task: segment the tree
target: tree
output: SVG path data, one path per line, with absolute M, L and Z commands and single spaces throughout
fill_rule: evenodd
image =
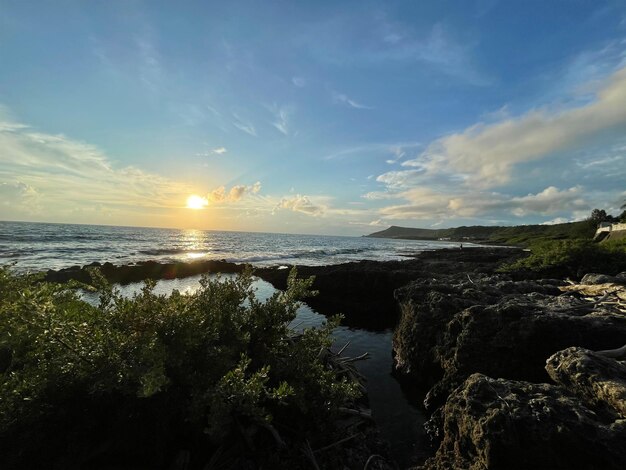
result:
M 597 209 L 593 209 L 590 216 L 590 220 L 591 220 L 596 223 L 599 223 L 607 220 L 609 216 L 607 216 L 607 214 L 605 210 L 595 208 Z

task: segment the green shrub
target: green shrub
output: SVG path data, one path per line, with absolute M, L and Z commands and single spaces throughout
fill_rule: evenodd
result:
M 296 316 L 299 300 L 308 294 L 312 280 L 297 280 L 295 270 L 289 277 L 288 289 L 262 302 L 255 298 L 250 271 L 235 278 L 219 279 L 204 277 L 197 292 L 186 296 L 176 291 L 168 296 L 154 294 L 154 282 L 148 280 L 140 293 L 131 298 L 124 298 L 95 272 L 100 302 L 96 307 L 82 300 L 75 287 L 40 282 L 36 277 L 14 275 L 8 268 L 0 268 L 0 468 L 36 468 L 46 461 L 46 468 L 99 468 L 121 459 L 125 466 L 137 462 L 137 468 L 159 468 L 171 461 L 180 449 L 193 449 L 191 467 L 200 467 L 225 448 L 242 448 L 246 458 L 268 463 L 277 457 L 289 461 L 290 455 L 275 456 L 274 428 L 295 443 L 334 431 L 332 424 L 339 408 L 359 397 L 358 384 L 340 377 L 320 359 L 320 351 L 330 345 L 330 333 L 338 321 L 333 320 L 320 329 L 309 329 L 297 337 L 287 326 Z M 267 444 L 254 447 L 250 440 Z
M 530 255 L 502 268 L 503 271 L 527 270 L 552 275 L 580 277 L 588 272 L 595 272 L 613 275 L 626 270 L 626 240 L 619 240 L 602 243 L 596 243 L 589 239 L 575 239 L 573 240 L 543 240 L 534 242 L 530 246 Z

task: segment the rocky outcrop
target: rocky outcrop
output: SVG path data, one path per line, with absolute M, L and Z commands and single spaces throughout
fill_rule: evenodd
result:
M 544 368 L 546 358 L 558 351 L 571 346 L 579 346 L 595 350 L 619 347 L 626 337 L 626 316 L 583 299 L 576 293 L 562 293 L 564 282 L 555 280 L 514 281 L 503 275 L 477 275 L 463 278 L 459 276 L 434 280 L 419 280 L 395 293 L 402 307 L 402 316 L 394 337 L 394 349 L 397 370 L 410 380 L 434 384 L 426 398 L 426 406 L 432 410 L 442 405 L 451 391 L 462 383 L 470 375 L 477 372 L 494 377 L 545 383 L 549 378 Z
M 458 469 L 479 470 L 509 470 L 544 469 L 549 470 L 590 469 L 624 469 L 626 462 L 626 421 L 596 412 L 564 388 L 559 386 L 491 378 L 481 374 L 473 374 L 458 388 L 452 393 L 443 410 L 441 427 L 443 438 L 436 455 L 427 461 L 423 468 L 430 470 Z
M 427 426 L 438 447 L 436 454 L 426 461 L 423 468 L 430 470 L 451 469 L 611 469 L 626 468 L 626 367 L 626 311 L 623 304 L 624 274 L 610 277 L 598 274 L 585 276 L 581 284 L 549 279 L 517 281 L 507 275 L 477 273 L 418 280 L 395 292 L 402 307 L 402 316 L 394 337 L 396 369 L 410 381 L 430 384 L 424 405 L 434 412 Z
M 187 263 L 161 263 L 154 261 L 148 261 L 130 265 L 114 265 L 108 262 L 103 264 L 96 262 L 82 267 L 78 266 L 57 270 L 48 270 L 45 274 L 44 280 L 50 282 L 66 282 L 73 280 L 89 284 L 93 281 L 89 270 L 97 268 L 110 283 L 127 284 L 152 279 L 156 280 L 182 278 L 211 272 L 218 273 L 235 273 L 242 272 L 246 266 L 224 261 L 209 260 L 207 261 L 198 261 Z
M 343 313 L 345 316 L 344 325 L 376 329 L 392 328 L 398 321 L 398 305 L 393 292 L 413 281 L 420 280 L 425 283 L 434 278 L 445 278 L 449 273 L 461 270 L 465 273 L 487 272 L 492 273 L 503 263 L 510 262 L 526 254 L 521 250 L 505 248 L 473 248 L 461 250 L 457 249 L 440 250 L 420 253 L 413 260 L 384 262 L 366 261 L 327 266 L 298 266 L 298 276 L 303 277 L 315 276 L 313 288 L 319 292 L 319 296 L 306 300 L 308 304 L 319 312 L 325 314 Z M 288 269 L 262 268 L 255 271 L 257 275 L 280 289 L 285 289 Z
M 547 360 L 546 370 L 552 379 L 563 386 L 588 405 L 600 408 L 605 408 L 621 417 L 626 419 L 626 365 L 621 361 L 608 357 L 604 354 L 576 347 L 572 347 L 556 353 Z

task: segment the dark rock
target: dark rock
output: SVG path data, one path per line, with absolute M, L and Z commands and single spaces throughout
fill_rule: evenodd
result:
M 579 284 L 584 284 L 588 285 L 595 284 L 599 284 L 614 283 L 618 281 L 616 277 L 603 274 L 592 273 L 588 273 L 583 276 Z
M 544 367 L 546 358 L 558 351 L 571 346 L 579 346 L 596 350 L 621 346 L 626 336 L 626 317 L 600 308 L 591 311 L 588 303 L 569 295 L 562 295 L 554 281 L 533 281 L 515 282 L 502 275 L 476 275 L 474 279 L 419 280 L 395 293 L 402 307 L 402 315 L 394 336 L 394 350 L 397 369 L 410 380 L 435 384 L 428 394 L 425 405 L 431 410 L 443 404 L 448 394 L 471 374 L 477 372 L 496 377 L 535 382 L 543 382 L 549 380 Z
M 622 273 L 618 273 L 615 277 L 614 275 L 615 281 L 617 283 L 626 285 L 626 272 L 620 272 Z
M 598 407 L 606 407 L 626 419 L 626 365 L 622 362 L 582 348 L 572 347 L 556 353 L 547 360 L 546 369 L 551 378 L 577 396 L 589 406 Z
M 626 421 L 605 419 L 584 405 L 575 397 L 561 387 L 550 385 L 490 378 L 480 374 L 473 374 L 451 394 L 442 412 L 443 426 L 443 439 L 435 456 L 427 460 L 423 468 L 428 470 L 451 469 L 491 470 L 544 469 L 557 470 L 584 469 L 626 469 Z
M 496 248 L 475 248 L 464 250 L 441 250 L 422 253 L 413 260 L 384 262 L 366 261 L 327 266 L 298 266 L 298 277 L 315 276 L 313 289 L 319 291 L 319 295 L 307 300 L 307 304 L 324 314 L 332 314 L 343 313 L 346 317 L 344 323 L 350 326 L 356 326 L 374 329 L 392 328 L 398 320 L 398 307 L 394 295 L 395 290 L 418 278 L 430 283 L 433 278 L 445 278 L 449 273 L 461 270 L 465 273 L 484 272 L 493 272 L 502 262 L 508 262 L 522 255 L 521 250 Z M 285 289 L 289 269 L 259 268 L 254 273 L 279 289 Z
M 138 282 L 148 279 L 167 279 L 182 278 L 210 272 L 235 273 L 243 271 L 245 265 L 210 260 L 212 261 L 200 261 L 188 263 L 161 263 L 153 261 L 142 262 L 135 265 L 125 265 L 117 266 L 108 262 L 101 265 L 93 263 L 83 267 L 76 266 L 56 271 L 48 270 L 43 280 L 51 282 L 66 282 L 73 280 L 89 284 L 92 280 L 89 271 L 97 266 L 108 282 L 123 284 Z

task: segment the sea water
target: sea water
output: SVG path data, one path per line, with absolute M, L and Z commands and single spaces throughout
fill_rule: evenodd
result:
M 329 265 L 361 260 L 389 261 L 407 259 L 419 252 L 449 247 L 458 247 L 458 243 L 435 241 L 403 240 L 357 237 L 240 232 L 85 225 L 15 222 L 0 222 L 0 264 L 15 262 L 18 269 L 38 270 L 55 269 L 98 262 L 110 262 L 114 264 L 126 264 L 149 260 L 162 262 L 189 261 L 200 259 L 222 260 L 238 263 L 249 263 L 256 266 L 295 265 Z

